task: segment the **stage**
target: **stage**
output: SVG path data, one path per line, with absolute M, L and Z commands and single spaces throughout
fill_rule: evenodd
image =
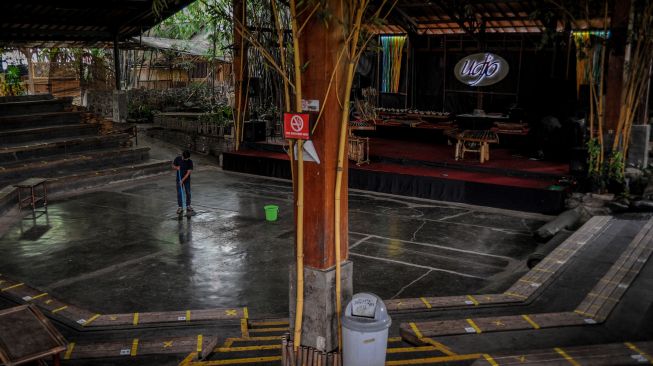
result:
M 370 142 L 370 164 L 355 165 L 351 160 L 349 166 L 349 188 L 400 195 L 524 211 L 554 214 L 563 210 L 565 191 L 557 184 L 569 174 L 569 164 L 531 160 L 526 157 L 513 154 L 511 150 L 499 147 L 492 147 L 490 160 L 480 165 L 478 154 L 468 153 L 463 161 L 454 159 L 454 147 L 444 144 L 410 141 L 403 141 L 371 137 Z M 240 151 L 223 153 L 223 170 L 287 179 L 291 178 L 289 159 L 280 143 L 250 143 L 244 144 Z

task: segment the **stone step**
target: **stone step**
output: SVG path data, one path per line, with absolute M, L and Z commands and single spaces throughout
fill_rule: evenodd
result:
M 82 112 L 65 112 L 52 112 L 32 114 L 23 115 L 7 116 L 0 117 L 0 131 L 16 129 L 20 129 L 35 128 L 51 126 L 77 124 L 81 123 Z
M 149 148 L 125 148 L 123 149 L 114 149 L 91 151 L 78 154 L 69 154 L 61 156 L 56 156 L 45 159 L 24 161 L 0 166 L 0 186 L 16 182 L 24 178 L 37 176 L 46 178 L 66 175 L 76 172 L 96 170 L 106 167 L 118 167 L 124 165 L 131 165 L 145 161 L 149 158 Z
M 170 161 L 156 161 L 150 160 L 143 163 L 99 170 L 83 172 L 60 177 L 49 180 L 47 187 L 49 194 L 61 193 L 73 190 L 102 186 L 107 184 L 129 180 L 142 178 L 159 174 L 170 171 Z M 9 185 L 0 189 L 0 216 L 17 205 L 17 192 L 15 188 Z
M 54 112 L 60 112 L 70 108 L 72 103 L 72 98 L 57 98 L 59 99 L 17 101 L 9 102 L 0 104 L 0 116 L 20 115 L 41 113 Z
M 73 137 L 94 135 L 98 133 L 100 126 L 99 124 L 82 124 L 79 123 L 75 124 L 23 129 L 19 129 L 0 131 L 0 141 L 3 141 L 1 146 L 6 147 L 16 146 L 25 143 L 46 140 L 56 138 Z
M 55 98 L 50 94 L 35 94 L 37 95 L 14 96 L 6 96 L 0 97 L 0 104 L 12 102 L 16 102 L 35 101 L 50 100 Z
M 91 136 L 85 136 L 73 138 L 67 138 L 51 139 L 19 146 L 4 147 L 0 146 L 0 164 L 22 161 L 28 159 L 34 159 L 43 158 L 56 155 L 61 155 L 101 149 L 118 147 L 127 142 L 130 138 L 130 134 L 111 134 L 113 135 Z

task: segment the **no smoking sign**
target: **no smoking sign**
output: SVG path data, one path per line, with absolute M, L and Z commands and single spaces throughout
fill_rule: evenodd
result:
M 285 113 L 284 116 L 284 137 L 287 139 L 298 139 L 307 140 L 310 138 L 309 130 L 310 132 L 309 114 Z

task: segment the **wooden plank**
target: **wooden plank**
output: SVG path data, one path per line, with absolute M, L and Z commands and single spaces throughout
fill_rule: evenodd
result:
M 145 355 L 180 354 L 188 354 L 197 351 L 199 359 L 203 359 L 210 354 L 218 343 L 218 337 L 213 335 L 195 335 L 193 336 L 176 337 L 152 339 L 140 339 L 136 338 L 110 341 L 102 341 L 91 343 L 75 343 L 74 348 L 68 353 L 67 351 L 65 359 L 87 359 L 117 357 L 133 357 Z
M 570 366 L 570 360 L 581 365 L 603 366 L 614 365 L 638 365 L 651 362 L 646 358 L 646 350 L 653 350 L 653 342 L 643 342 L 632 344 L 636 350 L 634 350 L 622 343 L 618 343 L 584 346 L 556 348 L 498 353 L 489 354 L 473 363 L 472 366 L 521 365 L 537 366 L 552 365 Z

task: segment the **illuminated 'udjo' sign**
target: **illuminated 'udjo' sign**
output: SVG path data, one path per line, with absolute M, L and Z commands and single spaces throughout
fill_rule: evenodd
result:
M 486 86 L 495 84 L 504 79 L 507 75 L 509 71 L 509 66 L 506 60 L 496 54 L 490 53 L 477 53 L 465 57 L 456 64 L 454 71 L 456 78 L 463 83 L 472 86 Z

